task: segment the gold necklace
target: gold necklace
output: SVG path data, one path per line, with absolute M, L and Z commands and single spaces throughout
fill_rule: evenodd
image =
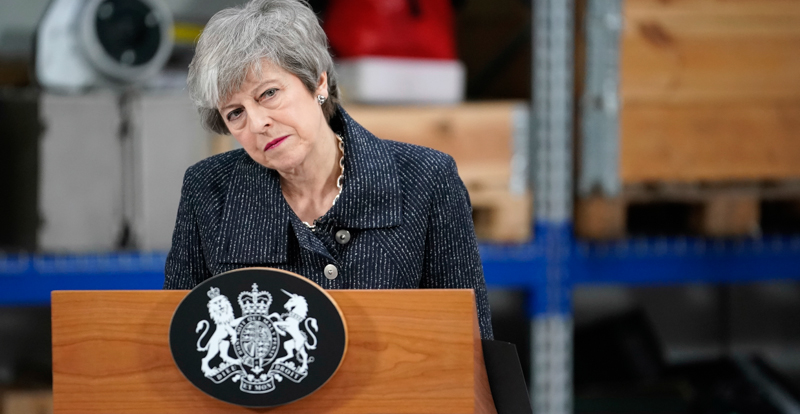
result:
M 341 156 L 339 160 L 339 164 L 341 172 L 337 179 L 336 184 L 338 191 L 332 202 L 331 208 L 335 205 L 339 198 L 341 194 L 343 185 L 344 171 L 344 156 L 345 158 L 343 138 L 339 134 L 335 134 L 338 140 L 338 146 L 341 153 Z M 316 229 L 316 220 L 312 225 L 304 221 L 302 222 L 312 231 Z

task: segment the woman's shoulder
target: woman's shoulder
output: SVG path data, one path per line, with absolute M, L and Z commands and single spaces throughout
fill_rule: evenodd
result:
M 197 187 L 203 187 L 220 183 L 225 182 L 239 160 L 247 153 L 242 149 L 235 149 L 206 158 L 189 167 L 186 171 L 184 179 L 184 186 Z
M 433 177 L 442 174 L 453 173 L 457 174 L 456 165 L 452 156 L 443 152 L 423 146 L 412 144 L 388 140 L 383 141 L 390 147 L 393 154 L 399 171 L 403 171 L 404 173 L 417 175 L 420 174 Z
M 232 169 L 236 163 L 246 152 L 242 149 L 236 149 L 211 156 L 200 161 L 191 166 L 187 170 L 187 175 L 193 175 L 220 172 Z
M 440 168 L 448 166 L 455 163 L 451 155 L 431 148 L 413 144 L 388 140 L 384 140 L 390 147 L 397 161 L 404 164 L 436 166 Z

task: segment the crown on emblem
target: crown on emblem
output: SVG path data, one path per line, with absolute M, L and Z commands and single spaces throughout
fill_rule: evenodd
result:
M 257 284 L 253 283 L 251 292 L 241 292 L 238 297 L 238 302 L 244 316 L 257 315 L 267 315 L 269 312 L 269 307 L 272 301 L 272 297 L 270 293 L 265 291 L 259 291 Z
M 208 297 L 211 299 L 213 299 L 220 295 L 220 292 L 219 288 L 215 287 L 211 287 L 207 293 Z

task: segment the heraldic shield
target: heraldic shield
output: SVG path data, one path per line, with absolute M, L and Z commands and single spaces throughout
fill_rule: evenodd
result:
M 176 364 L 185 377 L 200 390 L 213 397 L 229 403 L 250 407 L 272 407 L 293 402 L 316 391 L 332 377 L 343 361 L 347 343 L 346 324 L 337 304 L 322 288 L 302 276 L 282 270 L 263 268 L 247 268 L 224 273 L 203 282 L 190 292 L 175 311 L 170 328 L 170 348 Z

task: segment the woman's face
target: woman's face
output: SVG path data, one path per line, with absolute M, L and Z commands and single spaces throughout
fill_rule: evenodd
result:
M 320 105 L 317 100 L 316 95 L 327 96 L 327 75 L 323 73 L 316 91 L 312 95 L 298 77 L 269 62 L 264 60 L 260 79 L 253 75 L 249 75 L 240 89 L 217 108 L 229 130 L 253 160 L 266 167 L 287 173 L 294 173 L 299 168 L 315 166 L 305 164 L 312 161 L 315 151 L 320 152 L 317 143 L 322 141 L 329 129 Z

